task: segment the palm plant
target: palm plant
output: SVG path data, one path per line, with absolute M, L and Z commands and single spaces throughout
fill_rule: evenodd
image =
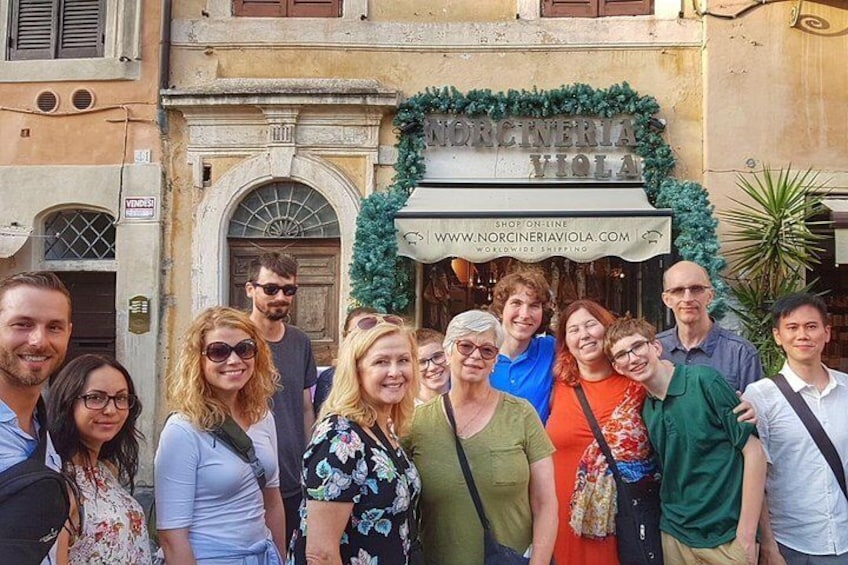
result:
M 824 183 L 818 182 L 818 174 L 809 170 L 793 173 L 790 168 L 774 172 L 764 167 L 761 172 L 737 176 L 737 185 L 745 196 L 744 200 L 730 198 L 739 208 L 720 213 L 720 217 L 730 225 L 727 241 L 736 245 L 727 253 L 736 276 L 727 278 L 738 305 L 731 308 L 739 317 L 744 334 L 758 349 L 767 375 L 775 374 L 780 368 L 782 353 L 772 338 L 770 309 L 776 299 L 787 292 L 808 291 L 814 282 L 806 283 L 806 272 L 819 263 L 819 257 L 823 250 L 820 244 L 825 237 L 813 231 L 811 227 L 830 223 L 811 220 L 823 211 L 823 199 L 827 191 Z

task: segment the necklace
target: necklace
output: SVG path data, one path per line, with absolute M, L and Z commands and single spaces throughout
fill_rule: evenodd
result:
M 472 417 L 468 420 L 460 427 L 458 426 L 457 435 L 464 438 L 467 437 L 465 433 L 478 418 L 489 404 L 489 399 L 491 395 L 492 390 L 490 387 L 484 400 L 478 408 L 474 413 Z

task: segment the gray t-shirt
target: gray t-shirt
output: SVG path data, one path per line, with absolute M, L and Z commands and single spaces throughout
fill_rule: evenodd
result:
M 293 326 L 287 324 L 283 339 L 278 342 L 269 342 L 276 367 L 280 373 L 280 380 L 283 388 L 275 393 L 273 400 L 273 410 L 277 431 L 280 486 L 284 498 L 300 493 L 300 482 L 303 454 L 306 448 L 304 424 L 303 391 L 315 385 L 317 378 L 317 370 L 310 340 L 304 332 Z

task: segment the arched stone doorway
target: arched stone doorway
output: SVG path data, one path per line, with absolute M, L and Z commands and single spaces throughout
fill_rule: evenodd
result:
M 307 333 L 312 341 L 318 365 L 328 365 L 336 355 L 340 281 L 340 229 L 337 213 L 324 196 L 307 185 L 296 182 L 273 182 L 261 186 L 247 194 L 233 211 L 228 227 L 230 304 L 236 308 L 249 309 L 250 305 L 244 290 L 252 265 L 260 254 L 267 251 L 276 251 L 289 254 L 297 258 L 299 291 L 290 315 L 290 322 Z

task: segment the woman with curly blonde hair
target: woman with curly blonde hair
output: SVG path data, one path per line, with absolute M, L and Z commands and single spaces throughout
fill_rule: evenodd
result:
M 418 389 L 419 371 L 414 334 L 404 327 L 401 318 L 389 315 L 371 315 L 360 318 L 341 346 L 332 390 L 322 408 L 319 421 L 304 457 L 303 483 L 305 496 L 300 510 L 301 522 L 292 539 L 288 563 L 393 563 L 405 565 L 410 558 L 410 549 L 416 541 L 413 512 L 420 490 L 420 481 L 417 470 L 398 443 L 398 437 L 408 430 Z
M 157 525 L 166 563 L 197 563 L 234 564 L 279 563 L 285 546 L 285 520 L 279 486 L 276 430 L 268 402 L 280 382 L 268 346 L 246 314 L 227 307 L 213 307 L 202 312 L 194 321 L 186 334 L 175 371 L 167 377 L 167 400 L 172 413 L 162 432 L 155 459 Z M 222 427 L 232 431 L 254 450 L 254 456 L 239 454 L 222 439 Z

